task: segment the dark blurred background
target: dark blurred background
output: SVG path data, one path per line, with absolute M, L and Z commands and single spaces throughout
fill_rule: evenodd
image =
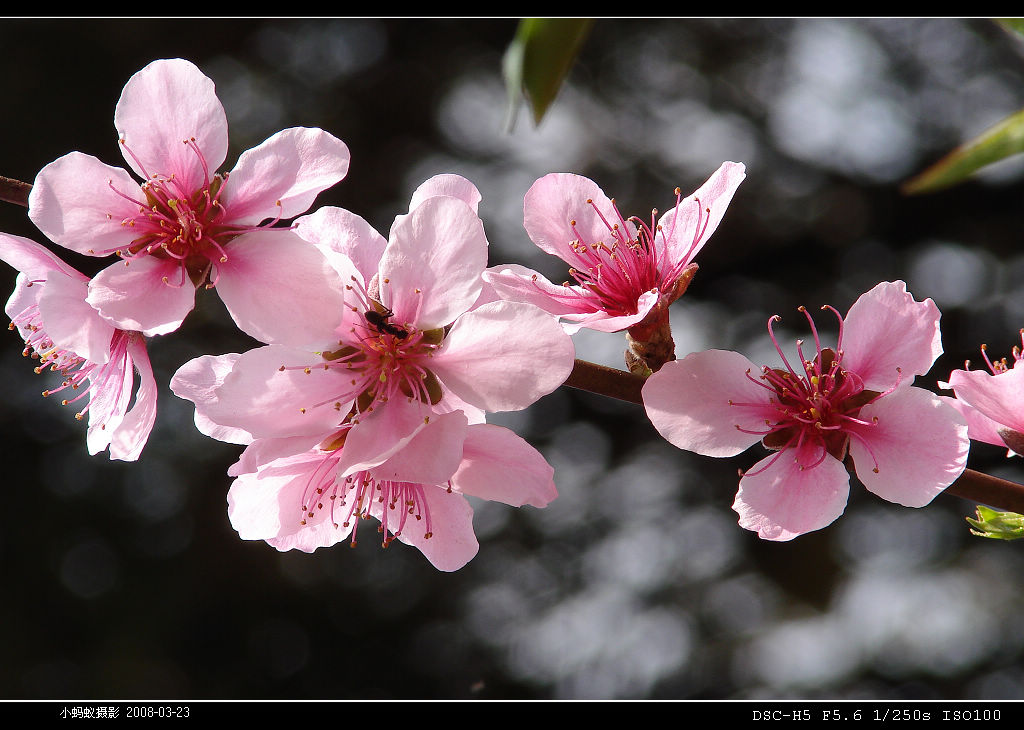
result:
M 480 554 L 456 574 L 437 573 L 415 549 L 367 540 L 306 555 L 239 540 L 226 518 L 227 469 L 239 450 L 196 433 L 190 407 L 166 388 L 175 369 L 198 354 L 238 351 L 255 345 L 235 330 L 215 295 L 207 293 L 179 332 L 149 342 L 161 389 L 158 422 L 141 460 L 128 464 L 86 455 L 83 423 L 39 393 L 49 382 L 33 374 L 14 332 L 0 350 L 0 444 L 5 472 L 0 528 L 0 694 L 5 698 L 969 698 L 1024 699 L 1024 545 L 973 538 L 964 520 L 975 505 L 946 495 L 918 511 L 883 502 L 854 482 L 847 513 L 829 528 L 777 545 L 739 528 L 731 508 L 738 477 L 759 455 L 716 460 L 680 452 L 659 439 L 640 408 L 563 387 L 526 411 L 493 418 L 531 440 L 555 467 L 560 498 L 545 510 L 480 503 L 475 517 Z M 1024 54 L 1020 40 L 985 20 L 599 20 L 551 111 L 536 130 L 525 112 L 507 134 L 500 61 L 517 21 L 505 20 L 54 20 L 4 19 L 0 174 L 31 182 L 41 166 L 74 149 L 121 166 L 112 120 L 115 101 L 129 76 L 155 58 L 185 56 L 215 81 L 230 124 L 229 170 L 239 154 L 285 126 L 320 126 L 346 141 L 353 153 L 350 175 L 317 201 L 356 210 L 385 234 L 419 182 L 432 174 L 456 171 L 478 184 L 493 264 L 517 261 L 562 281 L 566 267 L 533 247 L 522 228 L 522 197 L 534 179 L 554 170 L 587 174 L 629 214 L 669 207 L 675 185 L 691 192 L 725 160 L 746 162 L 748 177 L 700 260 L 700 274 L 672 313 L 678 355 L 711 347 L 740 350 L 758 362 L 777 363 L 763 326 L 770 314 L 782 314 L 781 341 L 806 335 L 796 306 L 831 304 L 844 313 L 860 293 L 882 280 L 905 279 L 917 298 L 933 297 L 942 311 L 945 354 L 919 386 L 932 388 L 987 343 L 995 355 L 1009 354 L 1024 323 L 1023 166 L 1013 158 L 943 193 L 909 198 L 897 186 L 949 150 L 1024 105 Z M 621 367 L 621 337 L 584 332 L 575 339 L 580 357 Z M 1024 466 L 981 444 L 972 450 L 972 467 L 1024 482 Z M 41 240 L 22 208 L 0 202 L 0 230 Z M 65 259 L 91 275 L 100 263 L 68 253 Z M 0 284 L 11 290 L 16 272 L 2 268 Z

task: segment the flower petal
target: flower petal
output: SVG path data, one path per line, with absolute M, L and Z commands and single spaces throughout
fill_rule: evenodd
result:
M 522 409 L 559 387 L 569 375 L 573 366 L 575 350 L 571 339 L 550 315 L 531 305 L 505 301 L 485 304 L 459 318 L 432 359 L 431 368 L 443 384 L 469 403 L 490 412 Z
M 155 421 L 157 409 L 157 387 L 144 339 L 139 333 L 130 333 L 127 347 L 130 365 L 139 373 L 140 381 L 134 402 L 113 434 L 110 443 L 110 459 L 132 461 L 137 460 L 147 442 Z
M 65 248 L 90 256 L 106 256 L 128 247 L 134 237 L 130 228 L 121 222 L 136 217 L 147 199 L 140 187 L 125 170 L 107 165 L 96 158 L 79 152 L 72 152 L 46 165 L 37 175 L 29 196 L 29 217 L 46 237 Z
M 471 207 L 474 212 L 478 212 L 478 206 L 482 197 L 475 185 L 464 177 L 451 173 L 435 175 L 424 182 L 413 193 L 410 203 L 410 212 L 417 207 L 425 200 L 431 197 L 442 196 L 453 197 L 461 200 Z
M 746 529 L 756 531 L 763 540 L 786 541 L 805 533 L 823 528 L 830 524 L 844 512 L 849 493 L 849 474 L 841 462 L 829 455 L 815 466 L 807 468 L 821 458 L 821 449 L 809 443 L 799 450 L 790 449 L 763 459 L 743 476 L 732 507 L 739 515 L 739 524 Z
M 759 441 L 766 432 L 765 421 L 774 421 L 775 412 L 770 403 L 771 392 L 757 383 L 756 366 L 741 354 L 732 351 L 709 350 L 691 354 L 682 360 L 670 361 L 647 379 L 642 390 L 643 401 L 649 418 L 660 434 L 678 448 L 708 456 L 725 457 L 737 455 Z
M 218 356 L 206 355 L 194 359 L 181 366 L 171 379 L 170 388 L 175 395 L 196 405 L 195 422 L 198 430 L 205 435 L 215 439 L 231 443 L 248 444 L 253 440 L 252 434 L 245 430 L 215 423 L 202 413 L 199 404 L 211 403 L 217 399 L 216 392 L 240 356 L 237 352 Z
M 335 330 L 341 323 L 345 309 L 344 282 L 319 249 L 290 231 L 269 229 L 245 234 L 234 239 L 225 247 L 227 261 L 218 264 L 216 288 L 233 319 L 241 330 L 264 343 L 319 347 L 336 341 Z
M 362 276 L 363 282 L 369 282 L 377 272 L 380 260 L 387 243 L 386 239 L 382 236 L 360 216 L 341 208 L 330 206 L 323 206 L 313 213 L 296 219 L 294 231 L 299 237 L 318 246 L 344 255 L 351 261 Z
M 311 451 L 294 457 L 279 460 L 262 470 L 241 475 L 235 479 L 228 493 L 228 513 L 232 526 L 243 540 L 265 540 L 279 550 L 299 549 L 305 552 L 332 545 L 346 538 L 351 531 L 351 526 L 336 526 L 329 517 L 329 510 L 314 510 L 311 516 L 303 509 L 306 493 L 324 461 L 331 458 L 319 452 Z
M 371 469 L 375 479 L 421 483 L 429 485 L 445 485 L 455 472 L 463 457 L 463 445 L 467 435 L 467 416 L 460 411 L 432 416 L 429 424 L 417 431 L 412 439 L 386 461 Z
M 201 152 L 210 175 L 224 162 L 228 144 L 228 129 L 224 109 L 216 95 L 214 83 L 191 62 L 181 59 L 156 60 L 132 76 L 125 86 L 115 109 L 114 123 L 122 143 L 122 151 L 129 166 L 145 180 L 152 175 L 175 176 L 184 189 L 195 190 L 202 185 L 206 174 L 203 162 L 187 142 L 192 139 Z
M 1015 367 L 996 376 L 982 370 L 954 370 L 949 377 L 949 385 L 955 392 L 957 399 L 962 400 L 979 411 L 987 418 L 1013 430 L 1024 432 L 1024 367 Z M 1001 440 L 992 443 L 1002 444 Z
M 968 436 L 971 440 L 978 441 L 1002 447 L 1006 446 L 1005 442 L 998 432 L 1002 425 L 986 416 L 978 409 L 959 398 L 944 396 L 938 396 L 945 402 L 959 412 L 964 418 L 968 427 Z
M 102 317 L 121 329 L 139 331 L 148 336 L 165 334 L 176 330 L 194 306 L 195 288 L 187 277 L 179 281 L 184 276 L 177 261 L 144 256 L 130 261 L 119 261 L 103 270 L 93 278 L 89 285 L 88 303 L 99 311 Z
M 43 246 L 30 239 L 18 236 L 0 233 L 0 258 L 20 272 L 24 273 L 30 281 L 44 281 L 53 270 L 73 279 L 88 282 L 88 277 L 73 268 Z
M 857 436 L 851 438 L 849 449 L 859 478 L 869 490 L 886 500 L 909 507 L 920 507 L 929 503 L 961 474 L 966 466 L 969 447 L 966 422 L 958 412 L 935 395 L 921 388 L 902 388 L 863 407 L 858 418 L 872 425 L 852 426 L 849 430 Z
M 678 205 L 664 215 L 659 222 L 659 227 L 664 235 L 670 260 L 674 263 L 681 262 L 690 263 L 712 235 L 719 225 L 736 190 L 745 177 L 745 167 L 742 163 L 724 162 L 716 172 L 696 191 L 680 201 Z
M 221 199 L 233 223 L 253 225 L 277 217 L 288 219 L 307 211 L 319 193 L 340 181 L 348 172 L 350 156 L 347 146 L 340 140 L 321 129 L 296 127 L 279 131 L 260 145 L 243 153 L 225 183 Z
M 418 548 L 436 569 L 448 572 L 458 570 L 478 553 L 479 545 L 472 528 L 473 510 L 466 498 L 455 492 L 448 492 L 445 488 L 423 485 L 422 492 L 424 507 L 422 511 L 424 519 L 406 519 L 400 531 L 394 535 L 404 543 Z M 383 522 L 385 510 L 389 509 L 389 505 L 374 500 L 371 507 L 371 514 Z M 394 524 L 394 516 L 388 515 L 389 523 Z
M 596 183 L 586 177 L 569 173 L 551 173 L 537 180 L 524 196 L 524 225 L 529 236 L 539 248 L 560 258 L 571 265 L 589 267 L 574 251 L 571 244 L 578 240 L 588 245 L 603 241 L 610 242 L 611 234 L 608 223 L 619 224 L 619 216 L 611 202 Z
M 452 487 L 461 493 L 518 507 L 526 504 L 543 508 L 558 496 L 553 479 L 554 469 L 535 448 L 509 429 L 491 424 L 478 424 L 469 427 L 464 444 L 462 461 L 452 480 Z
M 396 321 L 413 324 L 422 330 L 447 326 L 474 304 L 482 288 L 481 274 L 486 266 L 488 246 L 482 223 L 470 206 L 458 199 L 447 197 L 433 197 L 425 200 L 407 215 L 396 219 L 389 242 L 380 263 L 380 283 L 381 302 L 393 311 Z
M 942 351 L 939 323 L 940 312 L 931 298 L 918 303 L 907 290 L 903 281 L 881 283 L 859 297 L 850 309 L 844 321 L 842 347 L 844 351 L 843 367 L 863 378 L 866 389 L 882 392 L 893 386 L 898 381 L 897 367 L 902 371 L 902 384 L 911 385 L 914 376 L 926 374 Z
M 334 431 L 348 410 L 351 400 L 344 397 L 347 380 L 336 373 L 321 368 L 316 355 L 300 349 L 271 345 L 243 353 L 215 391 L 212 399 L 196 401 L 196 405 L 203 415 L 216 423 L 245 431 L 255 438 L 278 438 L 308 435 L 325 435 Z
M 68 350 L 87 360 L 101 364 L 107 362 L 115 329 L 111 324 L 102 318 L 96 310 L 87 303 L 88 285 L 86 281 L 69 277 L 58 271 L 52 271 L 48 277 L 38 300 L 39 311 L 45 326 L 46 333 L 55 344 L 62 349 Z

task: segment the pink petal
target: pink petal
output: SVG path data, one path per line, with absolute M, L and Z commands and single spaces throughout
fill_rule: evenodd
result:
M 445 485 L 455 472 L 463 457 L 463 444 L 467 436 L 467 417 L 461 411 L 431 416 L 430 423 L 416 432 L 406 445 L 385 461 L 372 469 L 375 479 L 421 483 L 429 485 Z
M 352 528 L 336 527 L 329 518 L 330 510 L 315 510 L 312 516 L 302 509 L 311 480 L 326 457 L 318 452 L 308 452 L 299 456 L 277 461 L 271 466 L 256 473 L 246 473 L 235 479 L 228 493 L 228 511 L 230 522 L 242 540 L 266 540 L 280 550 L 296 548 L 309 553 L 321 546 L 329 546 L 347 537 Z
M 343 399 L 347 381 L 335 372 L 322 369 L 315 354 L 298 349 L 272 345 L 247 351 L 241 355 L 216 391 L 214 399 L 196 402 L 197 408 L 213 422 L 245 431 L 255 438 L 275 438 L 308 435 L 323 436 L 334 431 L 349 408 L 351 400 Z
M 529 236 L 539 248 L 562 259 L 571 265 L 579 265 L 580 261 L 570 245 L 573 241 L 580 240 L 586 244 L 612 240 L 608 224 L 614 225 L 619 223 L 619 217 L 610 201 L 596 183 L 585 177 L 569 173 L 551 173 L 537 180 L 524 197 L 524 225 Z M 605 218 L 604 222 L 587 200 L 591 200 Z
M 151 175 L 174 176 L 189 190 L 198 189 L 204 182 L 204 168 L 199 156 L 185 142 L 192 139 L 201 151 L 210 175 L 224 162 L 229 141 L 225 111 L 216 95 L 214 83 L 193 64 L 183 59 L 155 60 L 132 76 L 125 86 L 115 109 L 114 122 L 120 138 L 123 142 L 122 151 L 129 166 L 145 180 Z
M 764 458 L 742 477 L 732 508 L 739 514 L 739 524 L 746 529 L 756 531 L 763 540 L 788 541 L 802 534 L 823 528 L 830 524 L 844 512 L 849 492 L 849 474 L 841 462 L 828 455 L 816 466 L 806 469 L 821 458 L 820 448 L 807 444 L 800 450 L 792 449 Z M 776 459 L 770 466 L 766 466 L 772 459 Z
M 349 150 L 343 142 L 323 130 L 314 128 L 290 128 L 277 133 L 258 146 L 243 153 L 224 186 L 221 198 L 233 223 L 254 225 L 276 217 L 288 219 L 307 211 L 319 193 L 343 179 L 348 172 L 350 157 Z
M 913 380 L 913 376 L 927 373 L 935 359 L 942 353 L 939 310 L 930 298 L 918 303 L 907 290 L 904 281 L 881 282 L 868 292 L 860 296 L 850 309 L 844 323 L 842 348 L 845 352 L 842 366 L 862 377 L 867 389 L 882 392 L 893 386 L 897 380 L 897 367 L 902 371 L 902 384 L 909 385 Z
M 586 315 L 564 315 L 567 322 L 562 324 L 570 335 L 582 328 L 586 328 L 603 332 L 620 332 L 643 320 L 658 303 L 660 296 L 658 290 L 654 289 L 640 295 L 637 301 L 637 310 L 635 314 L 619 315 L 612 315 L 602 309 Z
M 54 343 L 62 349 L 71 351 L 83 358 L 99 364 L 107 362 L 115 328 L 101 317 L 86 301 L 88 290 L 87 281 L 69 277 L 58 271 L 52 271 L 47 279 L 38 300 L 39 311 L 45 325 L 46 333 Z
M 448 572 L 460 569 L 478 552 L 479 546 L 472 527 L 472 508 L 464 496 L 454 492 L 449 492 L 444 488 L 424 485 L 422 491 L 425 504 L 424 519 L 406 519 L 400 533 L 395 535 L 401 542 L 418 548 L 436 569 Z M 371 515 L 383 521 L 384 512 L 389 506 L 373 501 Z M 394 515 L 388 515 L 387 519 L 392 523 L 396 520 Z M 430 537 L 425 536 L 428 531 L 432 533 Z
M 483 273 L 484 281 L 490 285 L 501 298 L 531 304 L 557 316 L 572 314 L 590 315 L 596 311 L 593 300 L 585 297 L 586 292 L 580 286 L 569 286 L 565 284 L 554 284 L 541 274 L 529 268 L 516 264 L 503 264 L 486 269 Z
M 415 436 L 428 425 L 430 417 L 430 411 L 417 401 L 397 397 L 374 409 L 371 413 L 361 416 L 356 425 L 349 430 L 338 466 L 338 474 L 347 475 L 359 470 L 373 468 L 383 463 L 412 441 Z
M 103 256 L 128 247 L 134 237 L 130 228 L 121 224 L 123 220 L 137 216 L 146 199 L 140 187 L 125 170 L 107 165 L 94 157 L 78 152 L 72 152 L 46 165 L 37 175 L 29 197 L 29 217 L 46 237 L 65 248 L 87 255 Z
M 254 439 L 248 431 L 212 422 L 200 409 L 217 400 L 216 392 L 240 356 L 236 352 L 218 356 L 206 355 L 194 359 L 181 366 L 171 379 L 170 388 L 174 394 L 196 405 L 195 420 L 198 431 L 215 439 L 231 443 L 248 444 Z
M 117 353 L 112 351 L 106 373 L 96 373 L 90 377 L 88 412 L 87 447 L 91 456 L 104 450 L 111 444 L 112 438 L 123 422 L 134 388 L 134 367 L 130 356 L 126 353 Z
M 550 315 L 531 305 L 505 301 L 486 304 L 460 317 L 433 358 L 432 369 L 444 385 L 464 400 L 487 411 L 520 410 L 559 387 L 572 371 L 575 351 L 572 341 Z
M 144 256 L 128 261 L 119 261 L 109 266 L 94 277 L 89 286 L 88 303 L 99 311 L 102 317 L 121 329 L 139 331 L 148 336 L 165 334 L 176 330 L 194 306 L 195 288 L 191 281 L 183 275 L 178 262 L 153 256 Z
M 299 237 L 318 246 L 344 255 L 353 263 L 361 275 L 363 282 L 368 282 L 377 272 L 387 241 L 361 217 L 344 209 L 325 205 L 309 215 L 296 219 L 294 231 Z
M 643 387 L 642 394 L 648 417 L 661 435 L 678 448 L 708 456 L 725 457 L 737 455 L 759 441 L 767 431 L 765 420 L 774 421 L 774 410 L 770 404 L 771 392 L 757 384 L 760 370 L 744 356 L 733 351 L 709 350 L 688 355 L 685 359 L 669 362 L 648 378 Z
M 944 396 L 939 396 L 941 400 L 957 410 L 964 418 L 968 427 L 968 437 L 972 440 L 1004 447 L 1007 445 L 998 432 L 1002 425 L 986 416 L 979 410 L 959 398 Z
M 297 346 L 308 345 L 319 347 L 336 341 L 335 329 L 340 325 L 345 310 L 344 283 L 319 249 L 290 231 L 269 229 L 245 234 L 234 239 L 225 247 L 227 261 L 217 264 L 217 290 L 236 324 L 243 331 L 262 342 Z
M 468 427 L 461 464 L 452 479 L 452 486 L 461 493 L 518 507 L 527 504 L 537 507 L 544 507 L 558 496 L 553 480 L 553 468 L 536 449 L 509 429 L 490 424 L 479 424 Z
M 57 271 L 69 278 L 87 282 L 89 278 L 67 264 L 43 246 L 27 238 L 0 233 L 0 259 L 26 275 L 30 281 L 44 281 L 52 271 Z
M 718 227 L 735 192 L 745 177 L 745 167 L 742 163 L 724 162 L 718 170 L 695 192 L 684 198 L 661 218 L 659 225 L 666 239 L 670 259 L 674 262 L 691 262 Z
M 473 210 L 463 201 L 448 197 L 433 197 L 425 200 L 410 213 L 395 221 L 389 243 L 380 262 L 381 302 L 394 312 L 396 321 L 412 323 L 421 329 L 432 329 L 450 324 L 474 303 L 482 288 L 481 274 L 486 266 L 488 246 L 482 223 Z
M 157 406 L 157 387 L 143 337 L 138 334 L 131 334 L 128 346 L 128 352 L 132 364 L 139 374 L 140 380 L 134 403 L 112 435 L 110 446 L 110 459 L 129 461 L 137 460 L 147 442 L 155 421 Z
M 957 399 L 964 401 L 992 421 L 1016 431 L 1024 431 L 1024 367 L 1016 367 L 995 376 L 983 370 L 954 370 L 949 377 L 949 385 L 955 392 Z M 994 443 L 1003 444 L 1001 439 Z
M 861 408 L 859 419 L 874 425 L 851 427 L 851 431 L 859 437 L 851 437 L 849 449 L 859 478 L 869 490 L 886 500 L 909 507 L 920 507 L 929 503 L 962 473 L 966 465 L 969 448 L 966 422 L 958 412 L 937 396 L 921 388 L 902 388 Z
M 267 438 L 254 440 L 244 449 L 238 460 L 227 471 L 228 476 L 238 476 L 259 471 L 276 461 L 300 456 L 315 449 L 322 440 L 320 435 L 306 435 L 302 436 L 279 438 Z
M 465 178 L 455 174 L 440 174 L 430 178 L 420 185 L 412 195 L 410 203 L 410 211 L 416 208 L 425 200 L 431 197 L 442 196 L 458 198 L 471 207 L 474 212 L 478 212 L 478 206 L 482 196 L 474 184 Z

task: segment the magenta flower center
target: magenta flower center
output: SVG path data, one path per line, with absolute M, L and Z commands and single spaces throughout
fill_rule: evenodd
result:
M 331 402 L 339 410 L 342 403 L 355 402 L 342 423 L 358 423 L 359 419 L 394 398 L 405 398 L 432 405 L 438 403 L 443 395 L 440 383 L 429 367 L 432 356 L 440 346 L 446 333 L 444 328 L 421 330 L 410 323 L 396 321 L 392 312 L 367 294 L 355 278 L 346 286 L 350 315 L 345 321 L 337 349 L 320 352 L 324 362 L 300 368 L 308 373 L 316 366 L 342 375 L 341 387 Z M 292 369 L 282 365 L 281 370 Z
M 593 307 L 614 315 L 636 314 L 638 297 L 649 291 L 658 290 L 662 295 L 671 292 L 691 257 L 690 253 L 699 245 L 708 225 L 707 212 L 696 198 L 692 201 L 698 208 L 698 221 L 694 238 L 686 255 L 675 260 L 670 256 L 667 240 L 673 238 L 674 230 L 666 232 L 656 222 L 657 211 L 653 210 L 650 225 L 635 217 L 624 219 L 612 198 L 611 203 L 617 219 L 610 222 L 600 211 L 591 198 L 587 201 L 609 232 L 607 240 L 587 241 L 577 228 L 577 220 L 569 221 L 574 238 L 569 244 L 575 256 L 575 265 L 568 271 L 580 288 L 566 291 L 562 298 L 569 300 L 582 298 L 590 301 Z M 677 217 L 682 204 L 680 188 L 675 188 Z
M 227 209 L 220 200 L 227 174 L 211 174 L 204 156 L 195 139 L 183 141 L 198 157 L 204 173 L 203 183 L 198 189 L 189 189 L 176 175 L 150 174 L 129 148 L 125 147 L 147 178 L 141 187 L 145 199 L 136 199 L 111 187 L 117 195 L 138 205 L 138 213 L 121 219 L 121 224 L 134 237 L 126 248 L 95 252 L 98 256 L 115 253 L 128 260 L 146 254 L 180 262 L 181 279 L 175 283 L 164 278 L 165 283 L 177 286 L 184 284 L 186 274 L 197 286 L 208 279 L 210 287 L 216 284 L 216 264 L 228 261 L 225 243 L 242 233 L 273 225 L 280 219 L 280 204 L 278 200 L 278 217 L 264 225 L 258 226 L 234 224 L 229 218 Z
M 876 422 L 862 419 L 859 415 L 864 406 L 892 392 L 896 386 L 883 393 L 867 390 L 858 375 L 844 368 L 842 344 L 843 319 L 833 307 L 823 307 L 833 311 L 840 323 L 836 350 L 822 347 L 813 320 L 802 306 L 799 310 L 807 317 L 814 339 L 816 350 L 815 356 L 809 359 L 804 356 L 801 340 L 796 342 L 801 364 L 799 371 L 792 367 L 780 348 L 771 325 L 780 319 L 777 314 L 768 321 L 769 334 L 785 366 L 781 369 L 763 367 L 761 376 L 755 380 L 748 372 L 747 377 L 771 392 L 769 400 L 775 417 L 765 419 L 766 431 L 755 432 L 763 435 L 762 443 L 766 447 L 779 452 L 764 469 L 784 450 L 814 444 L 820 448 L 820 457 L 811 464 L 801 464 L 802 468 L 812 468 L 823 462 L 827 454 L 843 461 L 850 437 L 863 440 L 857 432 L 857 427 L 870 427 Z M 763 404 L 729 402 L 731 405 L 759 407 L 763 408 Z M 755 433 L 741 428 L 744 432 Z

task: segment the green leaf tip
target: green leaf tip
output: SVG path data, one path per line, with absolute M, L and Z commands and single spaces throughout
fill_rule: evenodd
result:
M 539 124 L 557 94 L 593 24 L 593 18 L 526 18 L 520 20 L 516 34 L 505 53 L 502 63 L 508 98 L 506 129 L 511 130 L 521 101 L 524 96 L 532 108 L 535 126 Z

